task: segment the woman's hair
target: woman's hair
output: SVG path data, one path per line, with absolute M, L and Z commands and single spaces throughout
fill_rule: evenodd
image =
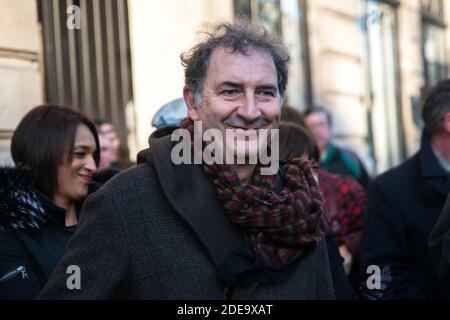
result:
M 11 143 L 11 155 L 17 167 L 23 167 L 31 169 L 37 175 L 37 188 L 48 197 L 52 197 L 57 189 L 57 172 L 58 166 L 73 159 L 74 146 L 77 129 L 80 124 L 84 125 L 90 130 L 94 137 L 96 145 L 96 150 L 93 155 L 96 164 L 98 167 L 100 156 L 99 142 L 96 128 L 92 121 L 85 115 L 73 109 L 56 105 L 41 105 L 34 108 L 23 117 L 16 129 L 13 135 Z
M 303 127 L 307 127 L 304 119 L 304 115 L 300 111 L 289 105 L 284 105 L 282 106 L 281 111 L 281 121 L 290 122 Z
M 305 157 L 306 155 L 309 160 L 313 160 L 318 163 L 320 158 L 319 150 L 315 141 L 308 129 L 291 122 L 280 121 L 279 130 L 280 160 L 284 161 L 288 161 L 294 158 Z

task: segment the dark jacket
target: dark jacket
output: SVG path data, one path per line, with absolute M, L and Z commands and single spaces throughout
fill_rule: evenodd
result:
M 450 189 L 450 181 L 449 176 L 440 166 L 437 159 L 432 150 L 429 138 L 424 134 L 422 138 L 421 148 L 418 153 L 401 165 L 383 174 L 372 183 L 368 195 L 368 211 L 365 217 L 363 232 L 362 251 L 363 272 L 371 265 L 378 265 L 382 270 L 384 266 L 390 266 L 393 278 L 393 299 L 437 299 L 447 297 L 442 285 L 433 267 L 428 246 L 428 237 L 443 208 L 446 197 Z
M 57 206 L 35 188 L 35 180 L 31 172 L 27 170 L 14 168 L 0 168 L 0 299 L 35 299 L 48 279 L 51 273 L 63 255 L 66 244 L 75 231 L 75 227 L 65 227 L 65 210 Z
M 357 299 L 351 283 L 347 277 L 344 270 L 343 265 L 344 260 L 340 254 L 338 248 L 336 240 L 334 235 L 329 234 L 325 237 L 326 239 L 330 268 L 332 275 L 333 283 L 335 294 L 335 300 L 352 300 Z
M 109 167 L 98 171 L 93 175 L 93 180 L 102 185 L 106 183 L 109 180 L 115 175 L 119 173 L 122 170 L 118 165 L 114 164 Z
M 350 150 L 342 148 L 330 143 L 327 148 L 325 156 L 321 161 L 320 164 L 321 169 L 327 172 L 343 176 L 350 175 L 360 183 L 366 191 L 370 183 L 370 178 L 365 168 L 357 154 Z
M 349 176 L 344 177 L 328 173 L 320 169 L 318 171 L 318 177 L 320 185 L 320 189 L 327 206 L 330 219 L 330 231 L 336 238 L 337 246 L 345 245 L 354 257 L 359 256 L 360 250 L 360 243 L 363 219 L 363 214 L 366 209 L 367 201 L 367 196 L 360 184 L 357 183 L 353 177 Z
M 359 273 L 360 275 L 360 247 L 364 213 L 367 205 L 367 196 L 362 187 L 352 176 L 346 176 L 344 177 L 328 173 L 319 168 L 318 172 L 318 176 L 321 192 L 327 206 L 330 219 L 330 227 L 329 232 L 335 236 L 337 247 L 345 245 L 352 255 L 352 261 L 349 279 L 355 290 L 360 284 Z
M 170 156 L 174 143 L 170 139 L 170 129 L 163 129 L 155 132 L 150 138 L 150 148 L 138 154 L 138 165 L 115 176 L 96 193 L 87 200 L 83 209 L 78 230 L 70 242 L 66 253 L 39 297 L 45 299 L 108 299 L 117 298 L 142 299 L 331 299 L 335 297 L 325 241 L 323 241 L 305 257 L 290 264 L 289 270 L 280 274 L 280 281 L 268 283 L 251 273 L 232 285 L 222 272 L 227 264 L 230 269 L 240 266 L 229 262 L 232 257 L 239 257 L 237 253 L 246 251 L 247 243 L 241 230 L 230 221 L 217 197 L 215 189 L 203 171 L 201 165 L 173 165 Z M 66 268 L 73 264 L 79 266 L 81 271 L 81 290 L 68 290 L 66 286 Z
M 444 281 L 444 285 L 448 288 L 450 288 L 450 193 L 438 221 L 434 227 L 430 236 L 429 243 L 430 252 L 432 260 L 440 277 Z

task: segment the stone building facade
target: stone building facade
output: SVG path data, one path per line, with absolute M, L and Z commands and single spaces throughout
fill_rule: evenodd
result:
M 314 104 L 328 108 L 333 114 L 335 135 L 338 142 L 351 147 L 363 158 L 370 172 L 376 174 L 395 166 L 418 149 L 422 125 L 420 118 L 420 103 L 426 88 L 440 79 L 449 78 L 450 46 L 450 1 L 444 0 L 176 0 L 157 1 L 137 0 L 114 0 L 117 6 L 102 8 L 104 1 L 68 0 L 67 5 L 76 4 L 81 7 L 81 29 L 75 35 L 58 28 L 48 29 L 46 16 L 55 13 L 55 4 L 50 11 L 45 5 L 57 0 L 1 0 L 0 5 L 0 138 L 0 161 L 7 159 L 9 138 L 20 117 L 32 106 L 50 100 L 75 106 L 95 117 L 102 116 L 121 128 L 121 137 L 129 146 L 131 158 L 139 150 L 146 147 L 148 135 L 152 131 L 151 120 L 159 107 L 171 100 L 181 97 L 183 84 L 183 70 L 179 59 L 180 53 L 192 46 L 202 35 L 195 32 L 206 30 L 217 21 L 235 21 L 239 15 L 244 15 L 265 26 L 282 39 L 290 51 L 292 58 L 287 99 L 289 104 L 303 111 Z M 68 36 L 68 55 L 54 61 L 68 61 L 67 75 L 74 78 L 68 91 L 78 83 L 77 94 L 58 95 L 52 93 L 51 72 L 58 74 L 58 68 L 52 69 L 51 46 L 58 45 L 64 49 L 64 41 L 60 44 L 48 40 L 51 30 L 62 30 L 61 37 Z M 70 55 L 70 42 L 75 37 L 81 43 L 74 69 L 69 69 L 76 54 Z M 64 6 L 60 10 L 58 17 L 51 20 L 54 25 L 65 25 Z M 119 79 L 115 85 L 111 80 L 102 86 L 102 79 L 111 79 L 112 75 Z M 108 33 L 116 22 L 124 27 Z M 117 96 L 112 94 L 125 86 L 126 90 Z M 102 99 L 101 91 L 110 95 Z M 81 71 L 72 73 L 79 64 Z M 110 40 L 118 33 L 116 42 Z M 90 27 L 94 36 L 89 39 Z M 97 57 L 92 63 L 91 55 Z

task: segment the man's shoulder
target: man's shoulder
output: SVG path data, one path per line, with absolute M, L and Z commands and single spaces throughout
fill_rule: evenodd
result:
M 103 185 L 100 189 L 88 196 L 83 206 L 81 217 L 86 219 L 90 217 L 97 216 L 100 210 L 109 217 L 128 216 L 122 220 L 131 221 L 132 217 L 139 217 L 130 213 L 135 212 L 141 212 L 143 208 L 146 211 L 147 205 L 159 201 L 160 197 L 161 189 L 159 181 L 150 165 L 143 163 L 130 168 L 118 174 Z M 89 215 L 85 214 L 89 211 Z
M 139 176 L 149 176 L 154 174 L 154 169 L 152 164 L 146 163 L 140 163 L 138 164 L 133 166 L 117 174 L 113 179 L 117 179 L 121 180 L 132 179 Z
M 147 163 L 143 163 L 134 166 L 117 174 L 102 186 L 96 193 L 111 193 L 109 194 L 126 193 L 131 192 L 137 188 L 154 183 L 156 179 L 156 175 L 153 167 Z
M 360 158 L 356 152 L 354 152 L 354 151 L 342 146 L 334 145 L 334 147 L 338 156 L 343 157 L 341 156 L 347 157 L 354 162 L 359 164 L 361 162 Z
M 414 174 L 419 174 L 417 165 L 418 163 L 418 154 L 415 155 L 407 159 L 407 160 L 393 168 L 388 170 L 377 177 L 373 182 L 373 184 L 383 187 L 385 189 L 398 189 L 400 184 L 406 188 L 411 187 L 409 182 Z

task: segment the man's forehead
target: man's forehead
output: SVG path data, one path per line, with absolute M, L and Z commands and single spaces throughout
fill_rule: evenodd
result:
M 215 80 L 216 84 L 226 81 L 230 81 L 239 83 L 243 78 L 264 77 L 264 82 L 277 86 L 277 71 L 271 55 L 261 50 L 251 48 L 244 54 L 236 50 L 234 51 L 230 48 L 224 47 L 220 47 L 213 50 L 207 72 L 208 75 L 214 72 Z M 256 66 L 259 70 L 253 70 Z
M 319 122 L 327 121 L 327 116 L 324 112 L 318 111 L 319 112 L 314 112 L 306 116 L 305 119 L 306 121 L 310 121 Z

